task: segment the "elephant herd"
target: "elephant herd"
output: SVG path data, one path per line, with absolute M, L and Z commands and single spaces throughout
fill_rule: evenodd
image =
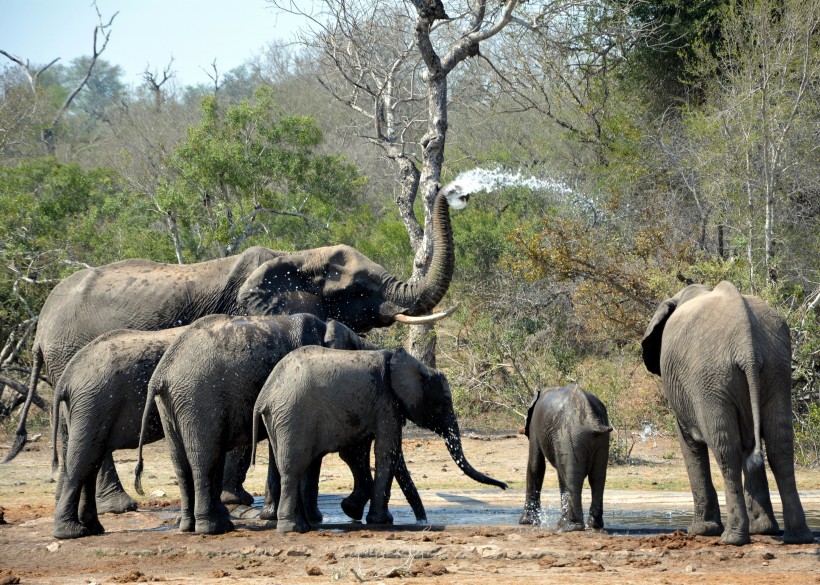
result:
M 506 489 L 506 484 L 474 470 L 464 455 L 447 378 L 402 350 L 391 351 L 371 345 L 359 335 L 397 322 L 430 323 L 450 313 L 429 314 L 443 298 L 453 275 L 454 251 L 449 208 L 463 208 L 470 195 L 457 181 L 438 190 L 432 217 L 434 249 L 426 276 L 417 282 L 403 282 L 353 248 L 342 245 L 295 252 L 279 252 L 257 247 L 233 256 L 190 265 L 167 265 L 138 259 L 78 271 L 56 286 L 42 307 L 33 348 L 34 363 L 29 391 L 10 461 L 26 441 L 25 419 L 43 367 L 54 385 L 53 464 L 59 471 L 53 534 L 58 538 L 74 538 L 104 533 L 98 514 L 136 509 L 136 504 L 123 488 L 112 461 L 114 449 L 139 448 L 135 485 L 141 494 L 142 445 L 164 438 L 181 492 L 180 530 L 206 534 L 221 533 L 233 529 L 226 503 L 253 501 L 242 485 L 259 440 L 268 438 L 270 459 L 262 518 L 276 518 L 278 531 L 305 531 L 323 519 L 316 505 L 321 458 L 337 451 L 353 473 L 354 491 L 341 503 L 345 513 L 359 521 L 368 502 L 367 523 L 391 524 L 388 498 L 394 476 L 420 523 L 427 517 L 400 450 L 405 419 L 441 435 L 459 469 L 476 481 Z M 677 430 L 693 494 L 695 514 L 689 533 L 720 536 L 728 544 L 748 544 L 751 534 L 778 533 L 763 464 L 763 445 L 783 503 L 784 543 L 813 542 L 795 484 L 790 395 L 790 336 L 784 319 L 757 298 L 740 294 L 732 284 L 724 281 L 713 289 L 693 284 L 659 305 L 641 342 L 646 369 L 661 376 L 664 393 L 677 418 Z M 586 526 L 601 530 L 610 430 L 606 409 L 598 398 L 575 385 L 538 391 L 527 413 L 525 432 L 530 439 L 522 524 L 539 524 L 540 494 L 547 460 L 557 469 L 561 499 L 560 530 L 584 530 L 581 489 L 587 477 L 593 494 Z M 726 485 L 727 522 L 724 527 L 709 469 L 708 450 L 712 450 Z

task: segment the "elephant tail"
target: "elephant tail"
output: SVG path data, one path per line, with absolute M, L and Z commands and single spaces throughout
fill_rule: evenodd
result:
M 754 362 L 743 367 L 746 376 L 749 389 L 753 423 L 754 441 L 754 447 L 752 452 L 746 460 L 745 464 L 747 471 L 756 471 L 763 467 L 763 460 L 761 433 L 760 397 L 761 393 L 760 382 L 760 374 L 759 369 Z
M 32 352 L 33 361 L 29 387 L 25 402 L 20 415 L 20 419 L 15 434 L 15 440 L 9 452 L 1 463 L 7 463 L 16 457 L 23 448 L 28 440 L 26 427 L 27 415 L 34 397 L 40 373 L 44 361 L 43 352 L 36 340 Z
M 149 383 L 142 419 L 138 447 L 138 457 L 136 466 L 134 471 L 135 475 L 134 487 L 139 495 L 144 495 L 141 479 L 143 468 L 143 446 L 152 405 L 160 384 L 153 379 Z
M 57 472 L 59 465 L 59 461 L 57 447 L 58 432 L 60 420 L 60 404 L 65 400 L 65 396 L 62 390 L 62 385 L 58 384 L 54 392 L 52 419 L 52 474 Z
M 254 408 L 253 412 L 252 431 L 252 440 L 251 463 L 250 462 L 251 468 L 255 468 L 256 458 L 256 453 L 258 438 L 259 422 L 262 417 L 262 413 Z

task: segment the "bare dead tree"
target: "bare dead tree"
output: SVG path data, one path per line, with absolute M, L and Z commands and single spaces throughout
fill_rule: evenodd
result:
M 361 129 L 361 136 L 381 148 L 384 155 L 397 165 L 399 173 L 395 201 L 415 251 L 413 279 L 421 278 L 428 268 L 432 255 L 432 230 L 421 228 L 413 210 L 416 199 L 420 194 L 427 226 L 431 225 L 432 205 L 440 184 L 448 125 L 449 88 L 447 79 L 467 58 L 480 56 L 479 46 L 513 25 L 516 12 L 534 9 L 517 0 L 508 0 L 496 3 L 483 0 L 452 3 L 453 15 L 447 14 L 440 0 L 376 1 L 355 1 L 323 0 L 316 12 L 306 12 L 293 1 L 268 0 L 282 11 L 300 15 L 309 23 L 299 38 L 302 43 L 318 53 L 334 73 L 322 79 L 323 86 L 337 99 L 362 116 L 369 126 Z M 413 327 L 409 341 L 410 351 L 428 363 L 434 363 L 435 337 L 430 329 Z
M 93 33 L 92 55 L 84 76 L 80 81 L 69 93 L 48 124 L 43 128 L 41 136 L 49 154 L 54 155 L 56 147 L 56 135 L 62 118 L 79 92 L 86 86 L 97 61 L 107 46 L 111 35 L 113 22 L 118 13 L 114 13 L 109 20 L 105 23 L 95 1 L 93 5 L 98 18 L 98 23 L 95 27 Z M 37 85 L 39 76 L 60 59 L 56 58 L 46 65 L 39 68 L 32 67 L 28 59 L 24 60 L 4 50 L 0 50 L 0 54 L 2 54 L 22 68 L 27 76 L 33 94 L 37 94 Z
M 220 84 L 220 77 L 217 66 L 217 61 L 218 60 L 214 59 L 211 64 L 211 68 L 212 72 L 203 69 L 208 77 L 211 79 L 213 85 L 214 95 L 216 95 L 223 84 L 224 86 L 224 80 Z
M 156 112 L 161 112 L 164 101 L 164 97 L 162 91 L 162 87 L 174 77 L 175 73 L 172 69 L 174 58 L 172 57 L 169 62 L 164 68 L 160 77 L 156 70 L 152 71 L 147 66 L 143 72 L 142 77 L 148 89 L 152 94 L 154 98 L 154 103 Z

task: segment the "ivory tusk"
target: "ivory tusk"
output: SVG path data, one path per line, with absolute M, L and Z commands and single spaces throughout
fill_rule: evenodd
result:
M 402 314 L 395 315 L 395 320 L 402 323 L 410 325 L 427 324 L 435 322 L 449 316 L 457 310 L 460 304 L 461 303 L 456 303 L 455 305 L 441 312 L 420 316 L 410 316 Z

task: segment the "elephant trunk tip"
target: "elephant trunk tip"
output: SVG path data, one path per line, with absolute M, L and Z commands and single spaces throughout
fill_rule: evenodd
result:
M 15 441 L 6 457 L 3 459 L 2 463 L 7 463 L 14 459 L 22 450 L 27 442 L 27 433 L 24 428 L 21 433 L 19 430 L 15 436 Z
M 140 495 L 144 495 L 144 493 L 141 481 L 141 476 L 143 468 L 143 464 L 142 460 L 139 460 L 135 468 L 135 484 L 134 482 L 135 491 Z

